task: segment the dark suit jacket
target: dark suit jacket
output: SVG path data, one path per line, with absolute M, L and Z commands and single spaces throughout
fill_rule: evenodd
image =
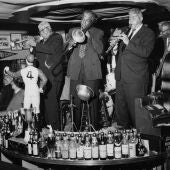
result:
M 102 79 L 101 65 L 99 57 L 99 54 L 101 54 L 103 50 L 103 36 L 104 34 L 102 30 L 93 27 L 88 30 L 90 34 L 91 37 L 87 41 L 85 53 L 85 56 L 82 60 L 79 56 L 80 43 L 74 49 L 72 55 L 71 55 L 68 63 L 67 74 L 69 77 L 70 75 L 71 80 L 78 80 L 79 75 L 82 64 L 84 64 L 85 75 L 87 80 L 91 80 Z M 68 35 L 71 36 L 73 29 L 71 29 Z
M 121 47 L 123 43 L 122 41 L 119 48 L 119 54 L 115 72 L 115 77 L 117 81 L 122 80 L 129 83 L 139 82 L 147 80 L 147 82 L 149 77 L 148 64 L 148 58 L 154 46 L 155 40 L 155 35 L 153 31 L 147 27 L 143 25 L 140 29 L 132 38 L 129 42 L 129 44 L 125 47 L 124 51 L 120 51 L 122 50 Z
M 58 33 L 54 33 L 43 43 L 44 42 L 37 43 L 36 48 L 36 56 L 39 62 L 39 66 L 48 78 L 50 79 L 52 75 L 51 72 L 54 68 L 55 76 L 52 77 L 60 81 L 61 80 L 63 80 L 63 71 L 62 62 L 63 46 L 63 41 L 62 36 Z M 45 62 L 49 65 L 51 66 L 49 70 L 45 65 Z

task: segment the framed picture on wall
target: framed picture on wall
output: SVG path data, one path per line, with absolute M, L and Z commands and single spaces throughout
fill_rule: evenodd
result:
M 33 36 L 27 35 L 22 35 L 23 44 L 21 45 L 23 45 L 23 49 L 29 49 L 31 47 L 25 42 L 28 40 Z M 24 40 L 25 40 L 25 41 L 24 42 Z
M 22 40 L 22 37 L 20 33 L 11 33 L 11 41 L 13 45 L 12 46 L 12 50 L 22 50 L 22 43 L 16 43 L 19 42 Z
M 0 35 L 0 49 L 10 49 L 11 48 L 10 43 L 10 35 L 6 34 L 8 35 Z

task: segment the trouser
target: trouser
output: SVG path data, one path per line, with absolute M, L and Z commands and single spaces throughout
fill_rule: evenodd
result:
M 146 83 L 146 81 L 141 82 L 137 81 L 134 83 L 128 83 L 121 81 L 117 81 L 116 84 L 116 95 L 115 100 L 116 114 L 118 125 L 120 125 L 124 127 L 125 128 L 136 127 L 135 122 L 135 98 L 139 98 L 144 96 L 147 95 L 147 91 L 148 83 Z
M 81 84 L 89 86 L 94 92 L 95 96 L 89 100 L 90 113 L 91 123 L 94 127 L 97 130 L 99 127 L 99 93 L 99 87 L 101 83 L 100 83 L 101 81 L 99 79 L 95 80 L 87 80 L 84 73 L 84 69 L 81 69 L 78 80 L 71 80 L 70 85 L 70 93 L 73 97 L 73 103 L 75 104 L 76 108 L 75 110 L 74 108 L 74 122 L 78 130 L 80 129 L 81 119 L 82 112 L 81 101 L 77 94 L 76 87 L 79 84 Z
M 49 81 L 47 85 L 48 86 L 47 89 L 48 87 L 48 92 L 45 97 L 44 103 L 45 107 L 45 118 L 46 124 L 50 124 L 51 125 L 53 129 L 58 130 L 60 130 L 61 127 L 59 126 L 61 125 L 60 120 L 60 113 L 59 102 L 63 86 L 64 82 L 65 81 L 57 81 L 53 82 L 51 85 Z

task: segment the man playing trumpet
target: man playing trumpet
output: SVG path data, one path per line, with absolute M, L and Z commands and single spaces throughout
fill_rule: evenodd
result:
M 82 29 L 85 35 L 85 41 L 76 45 L 72 53 L 68 62 L 67 74 L 70 78 L 71 82 L 70 83 L 70 90 L 71 94 L 74 98 L 74 103 L 77 107 L 78 109 L 76 110 L 74 118 L 75 118 L 75 124 L 79 130 L 80 124 L 81 113 L 80 104 L 81 102 L 77 95 L 76 90 L 76 86 L 79 84 L 87 85 L 93 89 L 95 96 L 90 103 L 91 121 L 92 124 L 97 130 L 98 126 L 98 101 L 99 89 L 100 81 L 102 78 L 101 65 L 99 57 L 103 50 L 103 44 L 102 40 L 104 35 L 103 31 L 97 28 L 93 27 L 94 26 L 89 27 L 96 19 L 96 15 L 91 11 L 84 11 L 81 21 L 81 31 Z M 75 29 L 70 29 L 68 34 L 67 37 L 67 41 L 73 43 L 77 43 L 74 41 L 70 41 L 76 33 Z

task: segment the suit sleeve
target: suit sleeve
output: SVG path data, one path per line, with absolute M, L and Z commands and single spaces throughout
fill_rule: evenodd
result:
M 63 40 L 61 35 L 60 34 L 56 34 L 51 37 L 50 38 L 48 43 L 38 43 L 36 47 L 36 52 L 43 53 L 48 55 L 48 57 L 46 61 L 47 65 L 49 65 L 51 70 L 57 65 L 61 62 L 62 58 L 63 48 Z
M 40 79 L 40 88 L 42 88 L 46 85 L 47 81 L 47 77 L 45 75 L 42 71 L 43 70 L 38 69 L 38 75 Z
M 131 52 L 132 53 L 133 53 L 137 56 L 146 58 L 149 57 L 149 56 L 151 53 L 154 47 L 155 41 L 155 36 L 154 32 L 149 29 L 142 35 L 141 34 L 141 38 L 140 42 L 130 41 L 127 47 L 127 50 Z

